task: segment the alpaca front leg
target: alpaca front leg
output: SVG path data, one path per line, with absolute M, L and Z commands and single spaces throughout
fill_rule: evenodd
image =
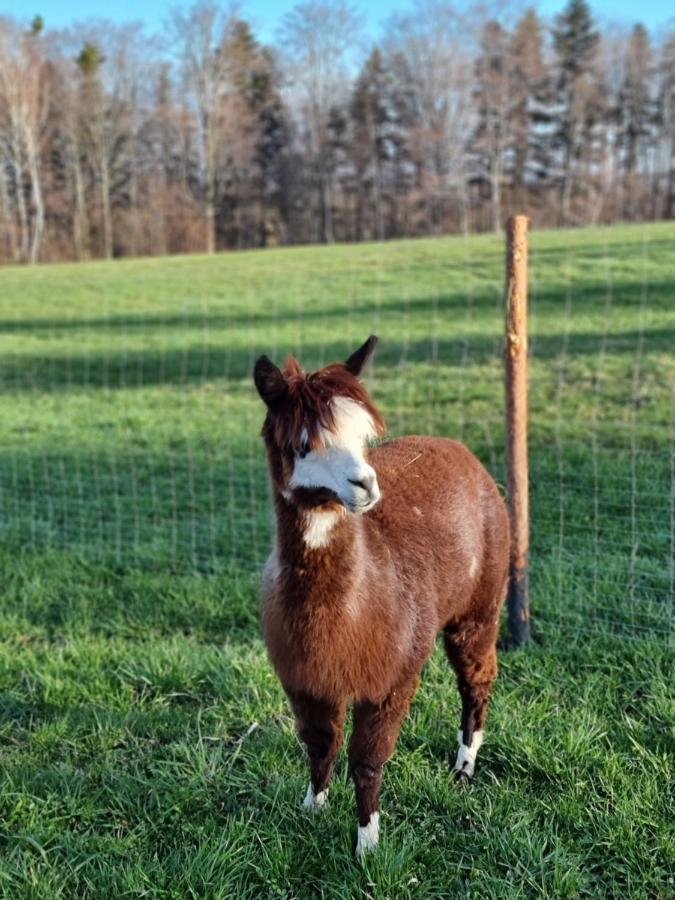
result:
M 306 809 L 317 810 L 323 808 L 327 800 L 328 786 L 332 773 L 334 762 L 342 742 L 345 711 L 345 704 L 336 704 L 314 698 L 304 693 L 288 694 L 296 720 L 297 730 L 300 738 L 306 746 L 310 769 L 310 780 L 303 804 Z
M 420 680 L 416 676 L 392 691 L 382 703 L 376 704 L 366 701 L 354 705 L 353 730 L 349 748 L 349 768 L 355 787 L 358 816 L 358 823 L 356 853 L 360 858 L 377 847 L 379 840 L 379 798 L 382 776 L 382 767 L 394 750 L 401 726 Z

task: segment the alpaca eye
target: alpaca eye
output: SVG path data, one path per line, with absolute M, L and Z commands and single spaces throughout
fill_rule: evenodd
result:
M 310 446 L 308 441 L 304 441 L 300 447 L 298 455 L 300 459 L 304 459 L 310 451 Z

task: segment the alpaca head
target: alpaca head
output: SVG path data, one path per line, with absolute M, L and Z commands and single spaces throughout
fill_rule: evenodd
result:
M 343 363 L 335 363 L 307 375 L 292 356 L 288 358 L 282 371 L 264 355 L 257 360 L 254 373 L 256 387 L 268 410 L 262 432 L 267 446 L 272 480 L 287 501 L 306 509 L 339 504 L 354 513 L 365 513 L 378 502 L 380 494 L 376 474 L 367 461 L 368 442 L 384 432 L 384 423 L 358 376 L 374 350 L 378 338 L 372 336 Z

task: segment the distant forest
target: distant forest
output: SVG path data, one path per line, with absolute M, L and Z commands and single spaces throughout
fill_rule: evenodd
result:
M 0 262 L 24 262 L 143 255 L 497 230 L 513 211 L 527 211 L 536 227 L 675 218 L 675 30 L 652 37 L 641 24 L 600 30 L 585 0 L 573 0 L 549 22 L 532 9 L 513 15 L 504 5 L 498 21 L 481 6 L 461 10 L 445 2 L 422 3 L 390 18 L 377 46 L 366 46 L 358 13 L 342 0 L 301 2 L 282 21 L 274 47 L 261 44 L 244 17 L 205 0 L 171 12 L 160 36 L 149 36 L 141 25 L 87 21 L 56 32 L 37 15 L 31 23 L 0 17 Z

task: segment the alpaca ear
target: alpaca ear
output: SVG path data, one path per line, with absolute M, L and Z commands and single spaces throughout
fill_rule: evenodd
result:
M 286 376 L 293 377 L 303 377 L 303 371 L 297 359 L 292 355 L 288 355 L 285 361 L 284 370 Z
M 362 346 L 349 357 L 344 364 L 347 370 L 353 375 L 358 376 L 372 355 L 378 340 L 377 336 L 371 335 Z
M 282 372 L 266 355 L 262 355 L 255 363 L 254 372 L 254 381 L 259 394 L 268 407 L 273 405 L 284 394 L 287 389 L 287 382 Z

